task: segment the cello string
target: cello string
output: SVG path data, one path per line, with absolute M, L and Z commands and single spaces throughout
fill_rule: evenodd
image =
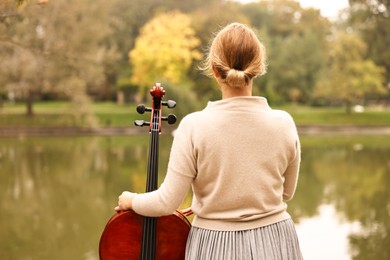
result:
M 157 152 L 156 147 L 157 141 L 157 137 L 156 133 L 158 132 L 158 126 L 156 120 L 157 122 L 158 111 L 155 111 L 154 115 L 153 116 L 153 122 L 152 141 L 152 149 L 153 151 L 151 155 L 151 166 L 152 168 L 150 173 L 151 177 L 150 175 L 151 183 L 150 181 L 149 191 L 153 191 L 156 187 L 155 186 L 155 180 L 157 172 L 156 171 L 156 162 L 157 164 L 156 157 Z M 156 128 L 157 126 L 157 130 Z
M 154 111 L 153 115 L 151 137 L 151 143 L 150 147 L 148 173 L 147 180 L 147 191 L 152 191 L 156 189 L 157 184 L 158 154 L 157 156 L 158 148 L 158 135 L 159 131 L 158 126 L 158 111 Z M 142 244 L 141 259 L 144 260 L 155 259 L 156 243 L 156 218 L 146 217 L 144 219 L 144 226 Z

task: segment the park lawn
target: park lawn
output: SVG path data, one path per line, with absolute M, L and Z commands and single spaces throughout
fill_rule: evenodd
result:
M 76 127 L 85 126 L 80 120 L 76 120 L 77 110 L 66 102 L 41 102 L 34 104 L 35 115 L 31 117 L 25 116 L 25 108 L 24 104 L 5 104 L 0 111 L 0 127 Z M 290 113 L 293 117 L 297 125 L 360 125 L 371 126 L 390 125 L 390 109 L 367 108 L 365 112 L 348 114 L 343 107 L 315 107 L 292 105 L 273 108 L 277 109 L 281 109 Z M 100 126 L 122 127 L 129 126 L 133 126 L 134 120 L 139 119 L 149 120 L 149 115 L 139 115 L 136 111 L 136 104 L 119 105 L 112 102 L 99 102 L 91 104 L 91 108 L 96 117 Z
M 364 112 L 360 113 L 352 112 L 351 114 L 347 114 L 344 107 L 320 107 L 298 106 L 285 106 L 280 108 L 290 113 L 294 119 L 297 125 L 360 125 L 369 126 L 390 125 L 390 108 L 385 109 L 371 108 L 366 108 Z
M 77 120 L 77 110 L 71 103 L 65 102 L 39 102 L 34 104 L 34 116 L 26 116 L 25 113 L 26 109 L 24 104 L 19 103 L 15 104 L 5 104 L 1 110 L 0 108 L 0 127 L 71 127 L 79 127 L 86 126 L 79 120 Z M 139 119 L 143 119 L 136 112 L 136 104 L 118 105 L 112 102 L 101 102 L 99 103 L 93 103 L 91 108 L 97 119 L 100 126 L 128 126 L 133 124 L 134 120 Z
M 390 138 L 386 135 L 378 135 L 376 136 L 370 135 L 368 139 L 366 135 L 352 135 L 348 136 L 342 135 L 307 135 L 301 139 L 301 143 L 303 147 L 321 147 L 325 148 L 327 147 L 331 148 L 340 147 L 350 147 L 350 149 L 358 150 L 361 149 L 361 146 L 375 148 L 379 149 L 389 147 L 390 143 Z

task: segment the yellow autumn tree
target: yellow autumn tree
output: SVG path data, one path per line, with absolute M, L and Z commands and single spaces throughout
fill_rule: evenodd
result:
M 188 71 L 193 61 L 201 59 L 202 55 L 196 48 L 200 45 L 200 40 L 196 37 L 194 29 L 191 28 L 191 22 L 190 17 L 177 11 L 159 14 L 142 27 L 139 35 L 136 40 L 134 49 L 129 52 L 129 57 L 132 68 L 131 82 L 140 87 L 141 94 L 145 93 L 145 89 L 153 86 L 155 82 L 167 81 L 175 84 L 186 81 Z

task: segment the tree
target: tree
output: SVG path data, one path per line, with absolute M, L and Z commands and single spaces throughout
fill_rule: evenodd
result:
M 299 2 L 284 0 L 278 0 L 276 1 L 263 1 L 255 2 L 242 6 L 242 12 L 246 14 L 251 24 L 261 32 L 260 38 L 265 41 L 267 52 L 269 67 L 266 75 L 256 80 L 255 83 L 260 85 L 265 96 L 273 102 L 294 101 L 307 102 L 311 99 L 313 90 L 320 74 L 324 68 L 325 62 L 325 43 L 330 27 L 330 22 L 321 16 L 319 11 L 314 9 L 305 9 L 300 6 Z
M 45 72 L 44 66 L 45 62 L 44 55 L 41 55 L 43 51 L 42 46 L 42 41 L 43 31 L 40 22 L 42 7 L 35 5 L 25 7 L 19 7 L 17 10 L 15 5 L 13 12 L 6 14 L 1 22 L 0 27 L 2 32 L 2 36 L 0 40 L 0 50 L 2 57 L 0 64 L 3 68 L 1 72 L 3 80 L 7 89 L 13 93 L 17 92 L 25 98 L 27 107 L 26 113 L 31 116 L 33 113 L 32 107 L 33 97 L 39 90 L 37 87 L 41 88 Z M 34 12 L 36 16 L 31 15 Z
M 377 64 L 384 67 L 386 70 L 386 82 L 390 83 L 390 52 L 388 46 L 390 46 L 390 1 L 386 0 L 349 0 L 351 8 L 350 9 L 350 14 L 349 23 L 356 29 L 362 32 L 362 36 L 368 46 L 368 56 Z
M 38 4 L 34 1 L 27 1 L 19 7 L 15 16 L 6 17 L 0 24 L 0 31 L 4 32 L 0 38 L 0 52 L 5 53 L 0 62 L 1 67 L 6 69 L 0 71 L 8 89 L 27 101 L 27 115 L 33 115 L 33 101 L 45 92 L 56 93 L 67 96 L 77 104 L 77 108 L 85 107 L 86 119 L 93 123 L 91 113 L 85 105 L 89 102 L 89 98 L 86 94 L 88 88 L 92 92 L 94 88 L 103 86 L 107 80 L 105 72 L 107 67 L 115 63 L 118 57 L 115 43 L 109 41 L 112 33 L 109 26 L 110 22 L 110 5 L 102 0 L 94 1 L 90 0 L 81 2 L 74 0 L 58 0 L 56 1 L 49 1 L 45 4 Z M 80 115 L 79 110 L 75 115 Z
M 197 37 L 200 39 L 201 43 L 198 49 L 202 52 L 208 48 L 210 43 L 211 38 L 215 32 L 219 30 L 224 26 L 232 22 L 238 22 L 250 24 L 250 22 L 243 12 L 240 10 L 241 4 L 235 2 L 227 1 L 222 4 L 209 4 L 195 10 L 191 14 L 191 16 L 195 22 L 193 26 L 196 32 Z M 204 100 L 205 103 L 210 100 L 214 100 L 219 98 L 221 94 L 220 89 L 215 79 L 206 76 L 201 73 L 199 69 L 199 62 L 194 62 L 190 70 L 190 76 L 191 81 L 196 83 L 192 90 L 196 93 L 198 100 Z
M 257 28 L 266 28 L 270 35 L 284 38 L 288 38 L 292 35 L 302 35 L 309 31 L 315 34 L 319 38 L 323 40 L 328 32 L 330 23 L 327 19 L 321 16 L 320 11 L 312 8 L 306 9 L 301 7 L 298 1 L 282 0 L 265 0 L 243 5 L 241 9 L 252 25 Z
M 191 27 L 191 21 L 188 16 L 177 11 L 167 13 L 162 13 L 151 20 L 142 28 L 139 36 L 136 40 L 135 47 L 129 54 L 130 62 L 132 66 L 132 72 L 131 81 L 140 87 L 142 96 L 146 89 L 154 85 L 155 82 L 167 81 L 175 84 L 184 82 L 187 78 L 188 71 L 193 61 L 201 58 L 201 53 L 195 49 L 200 43 L 198 38 L 195 37 L 195 32 Z
M 371 60 L 365 59 L 366 45 L 356 33 L 339 32 L 332 43 L 330 58 L 330 68 L 316 87 L 316 96 L 324 98 L 342 101 L 346 106 L 347 113 L 351 113 L 351 105 L 355 102 L 361 101 L 366 96 L 370 94 L 385 94 L 386 90 L 383 85 L 384 79 L 384 69 L 378 66 Z
M 270 54 L 269 69 L 269 75 L 273 80 L 269 83 L 268 87 L 273 89 L 277 94 L 285 100 L 306 102 L 310 99 L 315 85 L 320 72 L 323 68 L 325 64 L 325 56 L 319 40 L 313 33 L 308 32 L 301 36 L 297 35 L 291 36 L 284 40 L 280 39 L 278 41 L 274 40 L 274 44 L 269 49 Z

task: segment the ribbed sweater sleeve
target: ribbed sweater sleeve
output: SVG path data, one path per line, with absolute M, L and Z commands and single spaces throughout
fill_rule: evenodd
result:
M 137 194 L 133 200 L 132 204 L 133 210 L 139 214 L 149 216 L 160 216 L 172 214 L 181 204 L 190 188 L 196 173 L 195 164 L 196 166 L 196 160 L 192 152 L 191 140 L 188 133 L 190 129 L 185 129 L 184 123 L 185 119 L 183 119 L 176 132 L 172 146 L 166 177 L 158 190 L 152 192 L 141 194 Z
M 300 165 L 301 157 L 301 152 L 299 139 L 297 139 L 296 142 L 296 149 L 295 156 L 291 162 L 289 164 L 284 174 L 283 195 L 283 200 L 286 201 L 291 200 L 295 192 L 297 186 L 299 169 Z

